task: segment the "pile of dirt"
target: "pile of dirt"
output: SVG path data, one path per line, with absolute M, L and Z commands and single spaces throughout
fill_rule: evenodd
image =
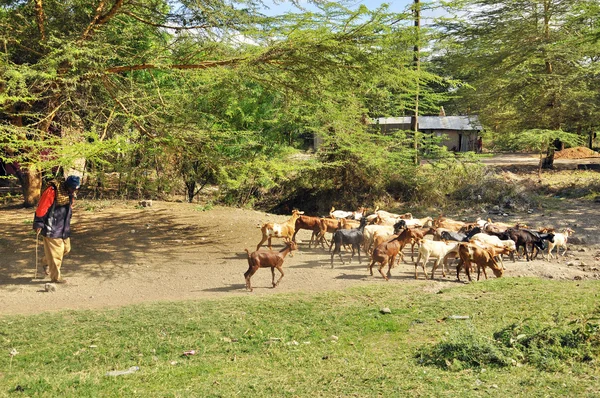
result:
M 576 147 L 572 148 L 568 148 L 560 151 L 555 152 L 555 159 L 580 159 L 587 158 L 600 157 L 600 154 L 586 147 Z

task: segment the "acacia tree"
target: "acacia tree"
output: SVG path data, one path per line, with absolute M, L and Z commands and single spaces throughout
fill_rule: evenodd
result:
M 319 14 L 307 13 L 279 18 L 263 18 L 252 1 L 243 10 L 225 2 L 189 2 L 101 0 L 95 6 L 77 0 L 28 2 L 15 0 L 4 2 L 0 19 L 0 37 L 5 45 L 0 56 L 3 68 L 0 74 L 0 139 L 3 144 L 3 161 L 20 163 L 25 205 L 33 205 L 39 196 L 42 172 L 55 166 L 71 166 L 74 156 L 100 161 L 105 161 L 107 150 L 121 153 L 130 142 L 175 145 L 172 152 L 180 157 L 182 170 L 202 170 L 183 158 L 186 152 L 177 150 L 177 145 L 215 139 L 206 132 L 222 132 L 225 145 L 216 145 L 213 154 L 228 155 L 234 169 L 236 157 L 256 152 L 255 140 L 277 142 L 300 126 L 324 133 L 339 133 L 331 125 L 349 125 L 364 114 L 362 97 L 369 86 L 375 85 L 373 75 L 402 81 L 402 65 L 391 67 L 382 62 L 391 54 L 384 45 L 394 19 L 382 11 L 371 12 L 362 7 L 356 12 L 332 5 Z M 240 81 L 245 88 L 257 83 L 271 97 L 271 111 L 278 109 L 283 116 L 271 118 L 271 126 L 263 120 L 250 122 L 246 111 L 231 104 L 219 107 L 205 99 L 219 98 L 214 81 L 232 88 Z M 315 100 L 331 101 L 329 108 L 344 107 L 348 97 L 354 105 L 344 122 L 326 121 Z M 253 131 L 252 138 L 242 145 L 247 152 L 235 152 L 241 140 L 233 137 L 241 131 Z M 284 129 L 272 127 L 292 114 Z M 261 145 L 259 150 L 272 149 L 274 145 Z M 225 95 L 218 104 L 235 98 Z M 234 41 L 242 35 L 244 42 Z
M 597 122 L 590 123 L 590 116 L 596 114 L 600 104 L 596 80 L 593 76 L 598 67 L 600 50 L 593 35 L 599 15 L 597 2 L 588 0 L 466 0 L 453 3 L 457 18 L 441 20 L 439 26 L 442 33 L 437 52 L 440 68 L 469 84 L 475 90 L 459 88 L 457 92 L 462 98 L 451 105 L 463 112 L 467 110 L 478 113 L 484 123 L 498 134 L 514 133 L 531 129 L 592 133 L 600 126 Z M 552 167 L 552 152 L 545 165 Z

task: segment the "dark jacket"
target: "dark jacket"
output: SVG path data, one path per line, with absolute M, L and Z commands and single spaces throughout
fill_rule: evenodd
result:
M 41 235 L 51 238 L 60 238 L 65 239 L 70 237 L 70 223 L 72 215 L 72 210 L 73 196 L 69 194 L 69 202 L 65 205 L 58 205 L 56 200 L 58 187 L 52 183 L 43 193 L 34 216 L 33 229 L 41 228 Z

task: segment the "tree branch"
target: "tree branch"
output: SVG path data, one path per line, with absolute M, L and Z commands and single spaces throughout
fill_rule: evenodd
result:
M 218 61 L 208 61 L 197 64 L 193 64 L 171 65 L 160 66 L 152 64 L 146 64 L 127 66 L 119 66 L 106 69 L 105 71 L 109 73 L 118 73 L 130 71 L 140 70 L 163 69 L 179 69 L 183 70 L 190 69 L 206 69 L 219 66 L 235 65 L 247 59 L 245 58 L 233 58 L 233 59 Z
M 205 29 L 211 26 L 206 24 L 202 25 L 186 26 L 187 27 L 179 26 L 172 26 L 155 23 L 145 20 L 129 11 L 124 11 L 123 13 L 143 23 L 151 26 L 164 28 L 174 30 L 180 30 L 201 29 Z
M 35 0 L 36 21 L 37 21 L 38 28 L 42 42 L 46 40 L 45 27 L 44 22 L 46 17 L 45 16 L 42 0 Z
M 96 9 L 95 15 L 94 16 L 83 33 L 80 39 L 81 41 L 86 40 L 90 33 L 93 28 L 101 16 L 102 10 L 103 10 L 105 5 L 105 1 L 101 0 Z
M 82 35 L 81 40 L 86 40 L 89 36 L 95 27 L 101 25 L 106 24 L 116 14 L 123 4 L 124 0 L 116 0 L 112 7 L 106 14 L 102 15 L 100 13 L 104 8 L 105 4 L 104 0 L 101 0 L 96 10 L 96 14 Z
M 126 114 L 130 116 L 132 121 L 138 128 L 142 133 L 151 138 L 155 138 L 134 118 L 125 106 L 119 99 L 114 96 L 109 87 L 109 85 L 106 79 L 107 78 L 102 78 L 103 84 L 107 91 L 109 95 L 123 110 Z

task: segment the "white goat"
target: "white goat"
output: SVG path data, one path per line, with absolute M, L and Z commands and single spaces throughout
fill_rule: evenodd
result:
M 449 270 L 447 263 L 448 258 L 455 258 L 458 254 L 459 242 L 448 242 L 428 240 L 423 240 L 419 248 L 419 252 L 417 260 L 415 264 L 415 279 L 418 279 L 417 270 L 420 261 L 426 280 L 427 276 L 425 265 L 430 258 L 434 258 L 435 262 L 432 271 L 431 277 L 433 280 L 435 271 L 439 263 L 442 262 L 442 274 L 444 278 L 446 275 L 444 265 Z
M 330 211 L 330 217 L 332 217 L 338 219 L 343 219 L 347 218 L 356 220 L 360 220 L 363 216 L 366 211 L 366 208 L 362 207 L 360 207 L 357 211 L 349 212 L 350 211 L 336 210 L 333 206 Z
M 416 219 L 405 219 L 406 227 L 410 228 L 413 227 L 432 227 L 433 225 L 433 218 L 429 217 L 424 217 L 426 218 Z
M 569 228 L 565 228 L 562 233 L 554 233 L 554 242 L 548 242 L 548 255 L 547 259 L 548 261 L 553 258 L 552 254 L 552 250 L 557 246 L 557 260 L 560 253 L 560 248 L 562 247 L 564 248 L 563 257 L 567 250 L 567 244 L 568 238 L 575 232 Z
M 501 248 L 501 249 L 505 248 L 511 253 L 513 262 L 515 262 L 514 253 L 516 250 L 516 243 L 512 240 L 501 240 L 499 237 L 482 233 L 478 233 L 471 237 L 470 241 L 476 243 L 481 243 L 483 248 L 488 248 L 488 246 Z M 497 258 L 502 266 L 502 269 L 506 269 L 502 260 L 502 256 L 500 254 Z
M 375 234 L 380 235 L 392 235 L 394 231 L 394 227 L 386 225 L 367 225 L 364 229 L 363 235 L 364 237 L 363 243 L 365 252 L 368 254 L 374 240 Z

